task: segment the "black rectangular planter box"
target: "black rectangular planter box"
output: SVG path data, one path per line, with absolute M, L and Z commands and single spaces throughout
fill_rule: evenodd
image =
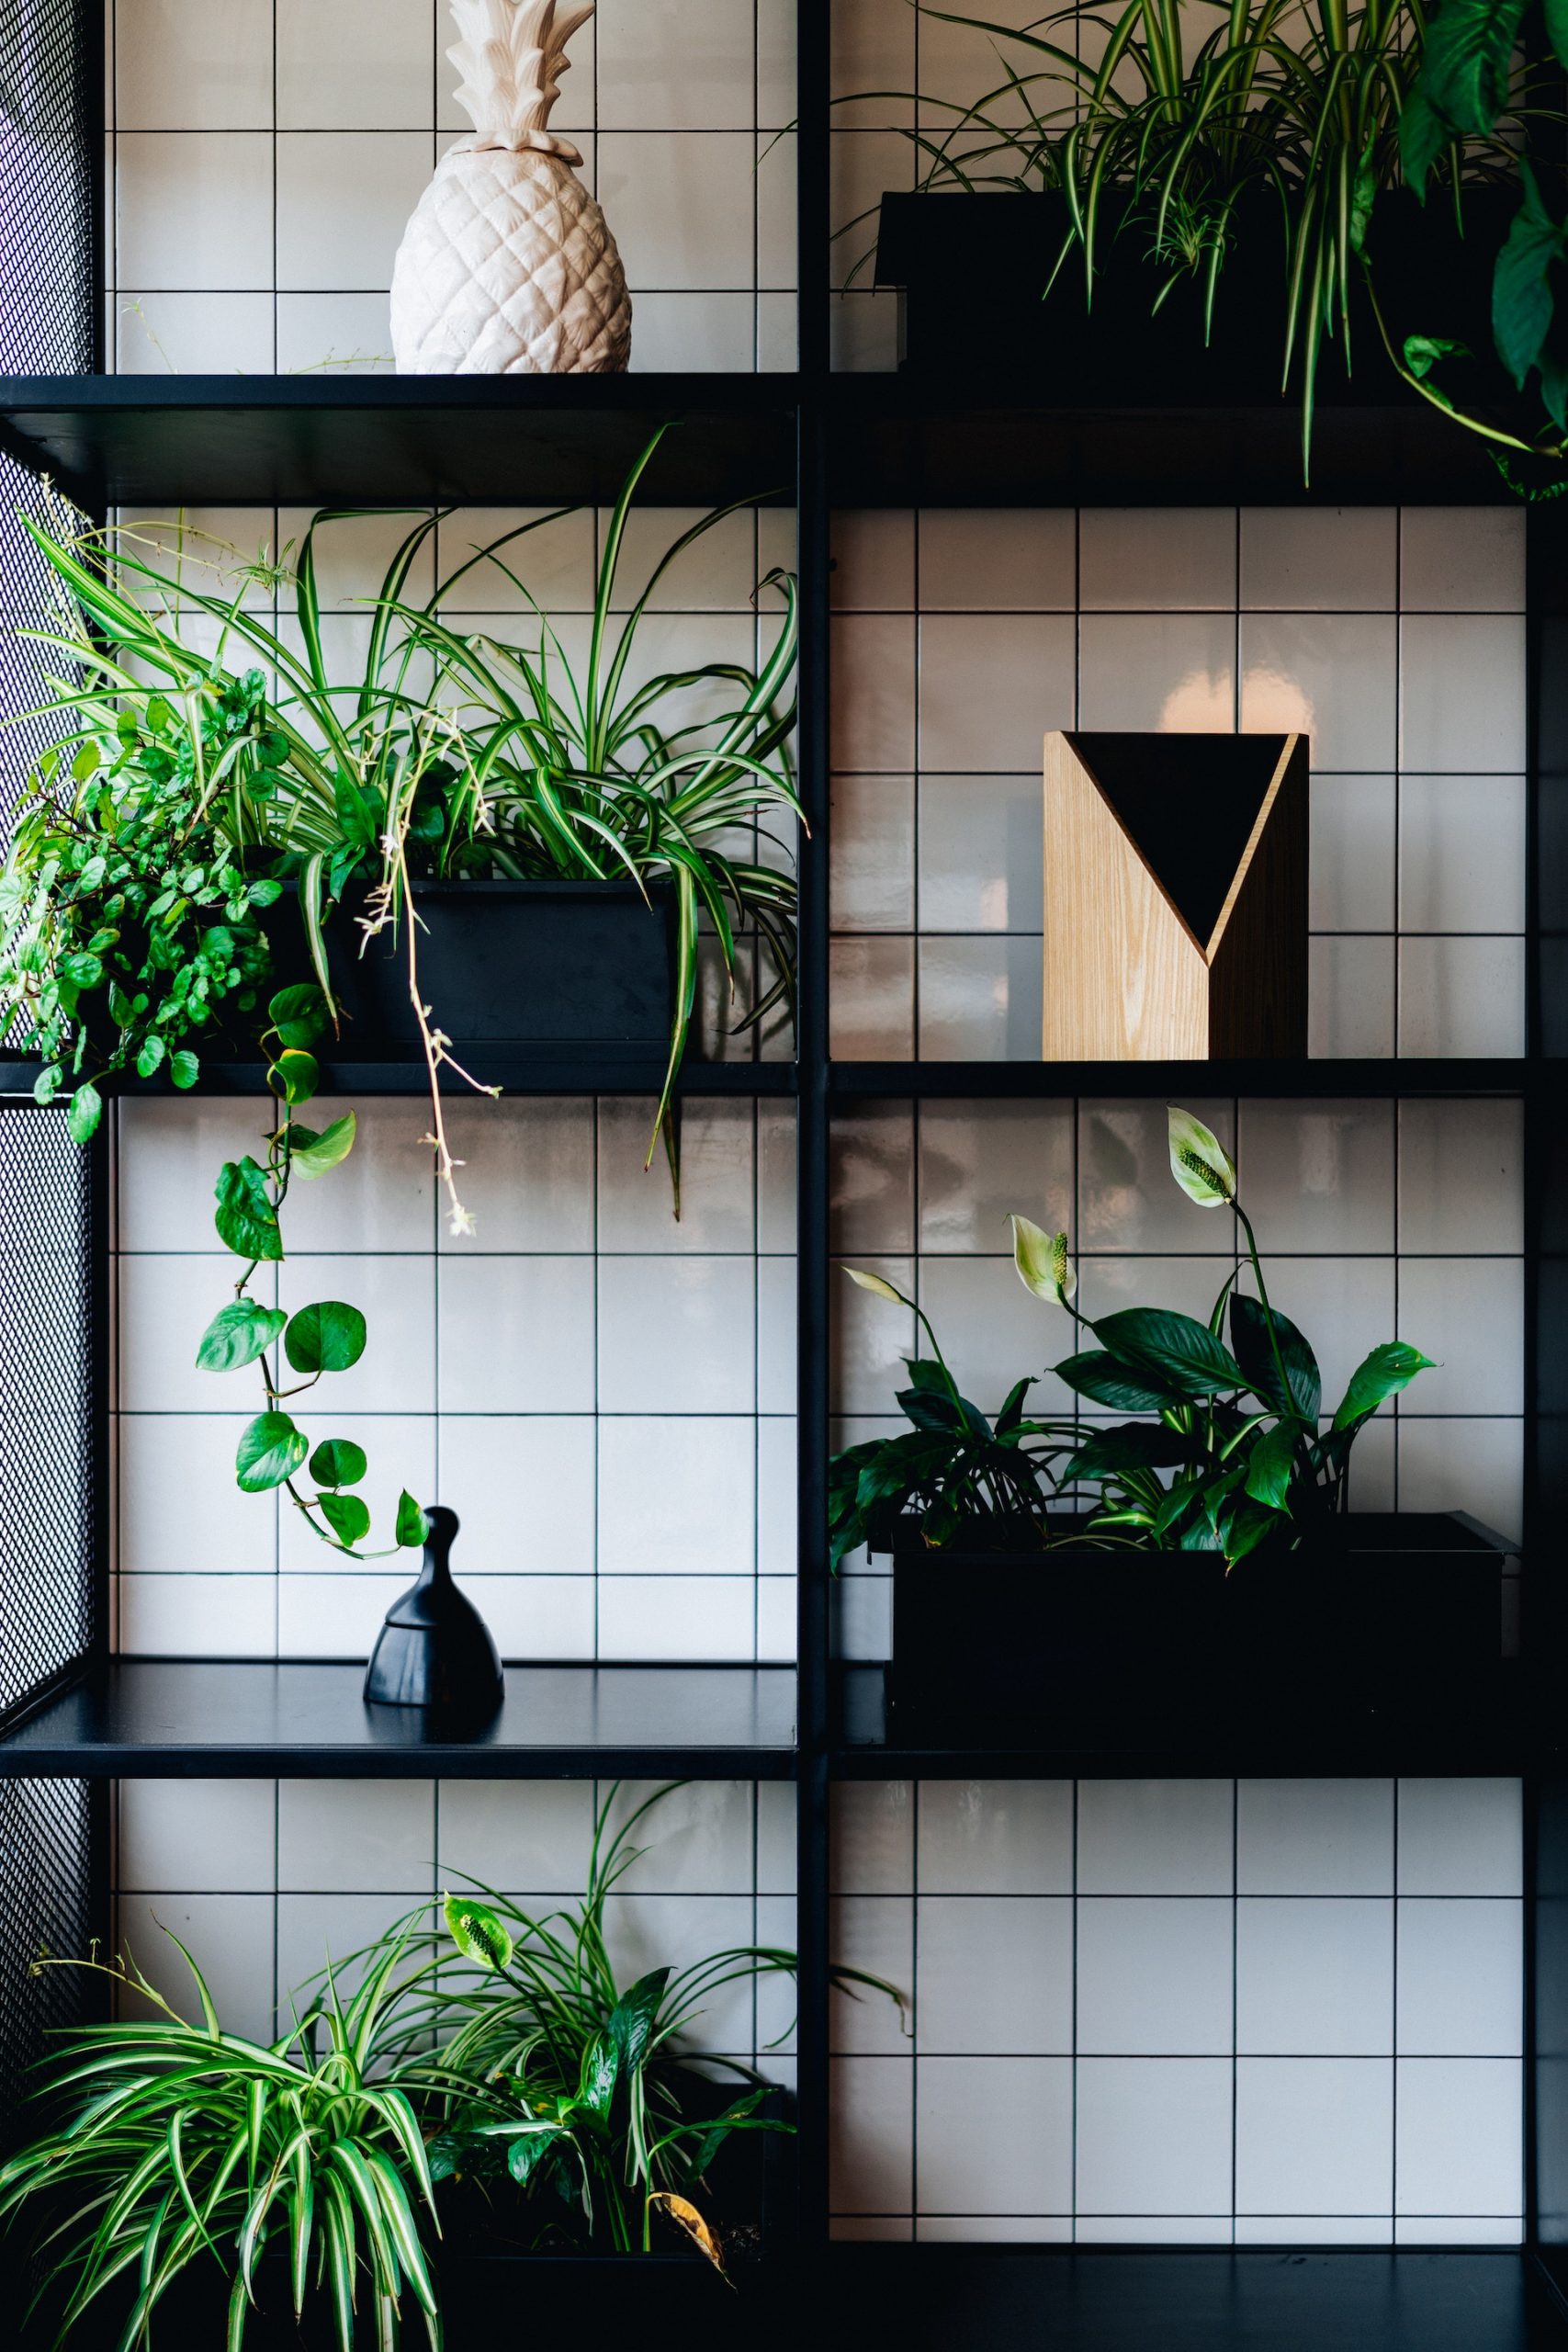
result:
M 1267 407 L 1299 397 L 1299 359 L 1289 395 L 1280 394 L 1285 315 L 1285 265 L 1280 208 L 1271 196 L 1238 203 L 1234 243 L 1219 272 L 1211 339 L 1203 342 L 1201 285 L 1182 281 L 1153 314 L 1165 272 L 1149 260 L 1153 222 L 1142 212 L 1121 229 L 1110 210 L 1097 231 L 1093 304 L 1086 309 L 1082 248 L 1073 248 L 1046 295 L 1044 291 L 1069 226 L 1066 199 L 1057 192 L 981 190 L 949 193 L 889 192 L 882 197 L 875 281 L 900 288 L 900 365 L 912 375 L 952 376 L 957 354 L 987 351 L 987 378 L 1026 381 L 1032 404 L 1132 409 L 1213 404 Z M 1464 194 L 1465 235 L 1455 232 L 1450 207 L 1436 195 L 1426 209 L 1403 189 L 1380 195 L 1372 216 L 1378 291 L 1396 350 L 1411 332 L 1447 337 L 1489 355 L 1491 266 L 1519 199 L 1516 191 L 1476 187 Z M 1359 276 L 1351 285 L 1353 372 L 1348 376 L 1337 345 L 1325 345 L 1317 373 L 1317 400 L 1326 404 L 1422 406 L 1388 363 Z M 1443 383 L 1463 395 L 1470 362 L 1450 361 Z
M 1348 1514 L 1293 1551 L 1251 1555 L 1228 1575 L 1217 1553 L 1130 1550 L 1074 1541 L 1032 1553 L 931 1551 L 911 1529 L 894 1532 L 892 1661 L 887 1680 L 891 1724 L 900 1739 L 1025 1736 L 1104 1725 L 1108 1711 L 1167 1722 L 1222 1691 L 1232 1707 L 1380 1710 L 1413 1691 L 1456 1690 L 1501 1656 L 1505 1544 L 1464 1514 Z
M 601 1058 L 647 1062 L 654 1084 L 668 1056 L 673 1001 L 673 892 L 667 883 L 651 884 L 647 901 L 632 882 L 498 881 L 414 884 L 414 902 L 421 926 L 415 943 L 421 998 L 458 1060 Z M 327 1061 L 405 1063 L 422 1057 L 418 1025 L 409 994 L 406 918 L 370 937 L 360 955 L 362 895 L 350 894 L 327 928 L 329 968 L 343 1010 L 342 1035 L 324 1039 L 318 1050 Z M 278 970 L 286 980 L 310 977 L 297 909 L 288 899 L 268 921 Z

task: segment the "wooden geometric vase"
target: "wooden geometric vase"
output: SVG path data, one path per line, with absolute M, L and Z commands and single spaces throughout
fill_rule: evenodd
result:
M 1044 749 L 1044 961 L 1043 1057 L 1047 1060 L 1141 1060 L 1305 1055 L 1307 1025 L 1308 743 L 1301 734 L 1091 733 L 1048 734 Z

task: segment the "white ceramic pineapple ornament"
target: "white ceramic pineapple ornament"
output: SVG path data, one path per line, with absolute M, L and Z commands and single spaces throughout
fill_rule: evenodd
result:
M 556 19 L 557 0 L 450 0 L 459 40 L 448 53 L 464 77 L 457 95 L 476 128 L 446 152 L 409 222 L 394 265 L 390 303 L 391 337 L 400 373 L 623 372 L 629 359 L 631 308 L 617 249 L 602 210 L 573 174 L 580 151 L 547 128 L 571 36 L 593 13 L 590 4 Z

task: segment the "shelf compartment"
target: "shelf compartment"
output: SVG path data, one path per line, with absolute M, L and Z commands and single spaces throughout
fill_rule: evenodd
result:
M 970 2352 L 1004 2345 L 1027 2352 L 1561 2352 L 1568 2335 L 1560 2310 L 1529 2255 L 1513 2251 L 1144 2250 L 858 2246 L 832 2247 L 827 2267 L 837 2342 L 891 2336 L 909 2352 Z
M 82 505 L 399 503 L 608 504 L 659 424 L 676 422 L 638 492 L 642 503 L 704 506 L 760 494 L 794 496 L 795 379 L 788 375 L 688 374 L 613 377 L 0 377 L 0 444 L 33 472 L 48 472 Z
M 789 1667 L 559 1665 L 507 1668 L 505 1705 L 491 1725 L 470 1739 L 428 1735 L 416 1711 L 365 1707 L 361 1695 L 365 1668 L 359 1664 L 119 1660 L 58 1694 L 0 1740 L 0 1776 L 559 1779 L 632 1777 L 788 1780 L 795 1770 L 795 1672 Z
M 1518 1096 L 1527 1092 L 1538 1066 L 1521 1058 L 1359 1058 L 1213 1059 L 1195 1061 L 835 1061 L 829 1065 L 829 1093 L 836 1103 L 879 1099 L 1057 1099 L 1070 1097 L 1205 1099 L 1237 1095 L 1277 1099 L 1406 1096 Z
M 906 1743 L 890 1725 L 884 1665 L 845 1664 L 837 1670 L 834 1775 L 843 1780 L 1367 1776 L 1513 1777 L 1527 1770 L 1531 1758 L 1525 1673 L 1517 1662 L 1476 1669 L 1458 1704 L 1451 1688 L 1434 1695 L 1430 1705 L 1382 1710 L 1344 1702 L 1328 1714 L 1305 1692 L 1294 1715 L 1272 1684 L 1251 1708 L 1232 1684 L 1186 1678 L 1164 1714 L 1154 1712 L 1143 1689 L 1120 1706 L 1103 1688 L 1075 1707 L 1055 1707 L 1032 1737 L 984 1746 L 971 1741 Z

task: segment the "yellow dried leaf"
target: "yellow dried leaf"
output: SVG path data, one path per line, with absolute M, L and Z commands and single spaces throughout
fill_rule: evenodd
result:
M 649 2202 L 662 2205 L 677 2223 L 686 2232 L 721 2276 L 726 2276 L 720 2246 L 707 2222 L 695 2206 L 680 2195 L 672 2192 L 654 2192 Z

